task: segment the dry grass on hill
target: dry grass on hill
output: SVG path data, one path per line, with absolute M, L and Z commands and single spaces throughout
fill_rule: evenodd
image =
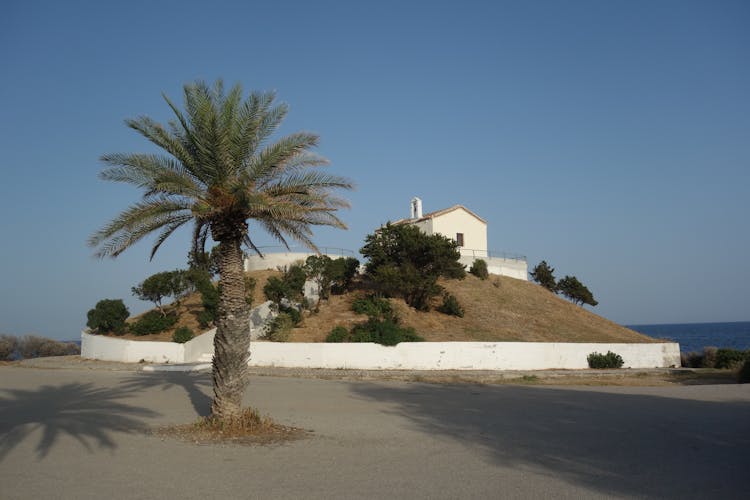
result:
M 445 315 L 434 310 L 429 312 L 419 312 L 407 306 L 401 299 L 390 299 L 404 326 L 411 326 L 428 341 L 484 341 L 589 342 L 650 342 L 654 340 L 610 321 L 569 302 L 532 283 L 507 277 L 493 276 L 483 281 L 469 274 L 464 280 L 450 280 L 441 282 L 447 291 L 454 294 L 466 312 L 463 318 Z M 367 318 L 351 311 L 350 306 L 355 297 L 364 292 L 355 292 L 342 296 L 333 296 L 329 302 L 322 304 L 319 313 L 305 318 L 302 327 L 294 330 L 291 341 L 304 342 L 322 342 L 333 327 L 339 325 L 348 327 Z
M 458 299 L 465 312 L 464 318 L 449 316 L 435 311 L 419 312 L 409 307 L 401 299 L 390 299 L 403 324 L 412 327 L 428 341 L 509 341 L 564 342 L 655 342 L 655 340 L 619 325 L 565 300 L 532 283 L 507 277 L 493 276 L 483 281 L 469 274 L 464 280 L 441 280 L 441 285 Z M 366 294 L 363 289 L 345 295 L 331 296 L 330 300 L 321 302 L 319 313 L 305 313 L 302 325 L 293 330 L 290 340 L 294 342 L 322 342 L 334 326 L 340 325 L 348 327 L 367 318 L 351 311 L 351 303 L 357 297 Z M 194 294 L 183 300 L 177 311 L 180 318 L 175 327 L 188 326 L 197 334 L 201 331 L 195 315 L 201 310 L 200 295 Z M 253 300 L 254 305 L 264 302 L 263 287 L 270 276 L 281 275 L 278 271 L 267 270 L 248 273 L 257 280 Z M 128 334 L 123 337 L 138 340 L 154 340 L 171 341 L 174 328 L 159 334 L 138 337 Z

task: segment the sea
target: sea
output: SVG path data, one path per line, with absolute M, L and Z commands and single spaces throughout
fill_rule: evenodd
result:
M 682 353 L 702 351 L 704 347 L 710 346 L 743 350 L 750 350 L 750 321 L 744 322 L 702 323 L 672 324 L 638 325 L 625 325 L 629 328 L 652 337 L 678 342 Z

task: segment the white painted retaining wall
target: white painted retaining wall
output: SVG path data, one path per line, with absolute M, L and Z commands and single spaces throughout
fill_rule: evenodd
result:
M 168 342 L 135 341 L 90 334 L 82 331 L 81 338 L 81 357 L 86 358 L 112 361 L 136 363 L 142 361 L 160 363 L 173 363 L 184 362 L 184 344 Z
M 673 343 L 633 344 L 565 343 L 503 342 L 492 343 L 478 342 L 431 342 L 403 343 L 390 347 L 367 343 L 345 343 L 339 344 L 317 343 L 288 343 L 256 342 L 251 345 L 250 366 L 307 367 L 316 368 L 444 370 L 528 370 L 551 369 L 588 369 L 587 356 L 593 352 L 605 353 L 609 350 L 622 355 L 625 368 L 646 368 L 680 366 L 679 344 Z
M 645 343 L 641 344 L 619 343 L 447 342 L 404 343 L 391 347 L 368 343 L 280 343 L 256 341 L 251 343 L 249 365 L 254 366 L 267 366 L 317 368 L 449 370 L 528 370 L 551 369 L 588 369 L 586 357 L 591 353 L 612 351 L 622 356 L 627 368 L 646 368 L 680 366 L 679 343 Z M 162 342 L 131 341 L 82 333 L 82 357 L 115 361 L 138 362 L 142 359 L 149 362 L 174 363 L 197 361 L 201 356 L 213 354 L 213 332 L 208 332 L 185 344 Z

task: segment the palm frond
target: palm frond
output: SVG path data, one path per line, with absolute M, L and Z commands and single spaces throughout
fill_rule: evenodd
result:
M 88 243 L 92 247 L 98 247 L 96 256 L 102 258 L 108 256 L 115 257 L 150 233 L 163 227 L 191 219 L 190 204 L 182 200 L 174 200 L 163 196 L 136 203 L 122 212 L 105 226 L 90 237 Z

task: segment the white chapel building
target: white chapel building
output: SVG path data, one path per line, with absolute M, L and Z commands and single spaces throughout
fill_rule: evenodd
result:
M 422 200 L 416 197 L 411 200 L 410 207 L 410 218 L 397 220 L 392 224 L 412 224 L 428 235 L 439 234 L 450 238 L 457 242 L 460 248 L 461 256 L 460 262 L 468 267 L 477 259 L 486 260 L 489 274 L 508 276 L 518 279 L 527 280 L 527 263 L 525 257 L 519 255 L 496 252 L 487 249 L 487 221 L 462 205 L 457 205 L 424 214 L 422 212 Z

